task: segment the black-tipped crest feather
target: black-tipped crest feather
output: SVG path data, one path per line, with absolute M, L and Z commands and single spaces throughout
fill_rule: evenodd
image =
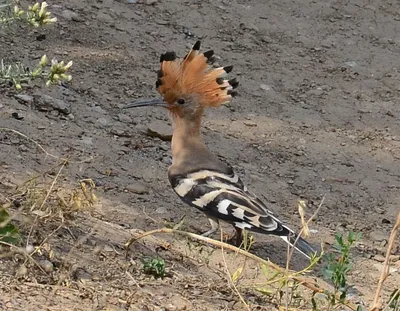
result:
M 221 85 L 222 84 L 224 83 L 224 78 L 220 77 L 216 79 L 217 84 Z
M 227 94 L 233 97 L 237 96 L 237 92 L 233 90 L 229 90 L 228 89 Z
M 194 45 L 192 49 L 194 50 L 198 50 L 196 51 L 200 50 L 201 45 L 201 41 L 199 39 Z
M 169 51 L 171 52 L 167 52 L 163 54 L 161 54 L 160 58 L 160 62 L 167 61 L 174 61 L 177 57 L 176 53 L 173 51 Z
M 239 83 L 236 79 L 236 78 L 229 80 L 228 82 L 232 87 L 234 89 L 238 87 Z
M 209 51 L 203 53 L 204 56 L 209 60 L 210 60 L 210 58 L 214 55 L 214 51 L 213 50 L 209 50 Z
M 226 73 L 230 73 L 232 71 L 233 67 L 233 65 L 229 65 L 231 66 L 227 66 L 223 67 L 223 68 Z

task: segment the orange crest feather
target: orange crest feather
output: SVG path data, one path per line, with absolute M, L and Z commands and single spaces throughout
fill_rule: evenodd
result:
M 214 62 L 214 53 L 212 50 L 202 53 L 199 52 L 200 44 L 198 40 L 189 53 L 182 59 L 177 57 L 175 52 L 168 52 L 160 56 L 161 67 L 156 84 L 158 92 L 164 97 L 165 101 L 171 104 L 182 96 L 186 95 L 195 94 L 199 100 L 199 102 L 202 106 L 217 107 L 225 103 L 229 102 L 232 97 L 236 95 L 235 89 L 238 85 L 237 79 L 227 80 L 222 78 L 232 70 L 232 66 L 214 68 L 210 65 Z

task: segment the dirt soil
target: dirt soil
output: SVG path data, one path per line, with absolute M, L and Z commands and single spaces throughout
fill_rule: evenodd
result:
M 174 49 L 181 56 L 200 38 L 205 50 L 213 48 L 221 65 L 235 65 L 231 75 L 240 81 L 239 96 L 224 108 L 207 113 L 204 122 L 204 139 L 213 152 L 234 166 L 248 187 L 262 198 L 293 228 L 299 229 L 298 200 L 303 198 L 308 204 L 307 215 L 311 215 L 326 196 L 321 209 L 311 227 L 313 233 L 309 240 L 317 246 L 322 240 L 331 246 L 336 232 L 358 231 L 364 235 L 354 251 L 354 265 L 349 282 L 355 284 L 354 301 L 370 304 L 382 267 L 389 234 L 400 206 L 400 68 L 400 4 L 395 1 L 296 1 L 228 0 L 205 1 L 147 0 L 59 1 L 50 1 L 49 9 L 58 19 L 57 24 L 37 30 L 17 25 L 0 30 L 0 57 L 8 62 L 21 60 L 34 65 L 42 55 L 73 61 L 71 85 L 48 88 L 26 86 L 18 99 L 14 90 L 3 87 L 0 92 L 0 203 L 10 206 L 27 244 L 40 247 L 33 256 L 39 267 L 20 253 L 0 260 L 0 310 L 245 310 L 228 280 L 220 250 L 169 235 L 149 237 L 131 246 L 128 258 L 124 256 L 124 243 L 139 232 L 179 223 L 184 215 L 184 229 L 196 233 L 204 232 L 209 223 L 201 213 L 184 205 L 171 189 L 166 175 L 170 160 L 170 121 L 164 110 L 154 108 L 120 109 L 138 97 L 156 97 L 155 82 L 161 53 Z M 86 178 L 95 181 L 98 200 L 94 206 L 60 212 L 60 195 L 70 208 L 69 193 L 78 193 L 78 181 Z M 286 247 L 280 239 L 257 235 L 252 252 L 284 267 L 286 259 Z M 142 273 L 141 258 L 160 256 L 166 260 L 167 278 L 155 279 Z M 400 282 L 400 246 L 397 242 L 392 255 L 392 271 L 384 290 L 385 298 Z M 243 282 L 239 288 L 254 310 L 273 310 L 267 297 L 248 289 Z M 227 254 L 226 259 L 232 275 L 239 260 L 235 254 Z M 308 264 L 301 256 L 295 255 L 291 267 L 298 270 Z M 48 205 L 31 206 L 49 190 Z M 7 129 L 20 132 L 37 142 L 51 155 L 47 155 L 30 140 Z M 260 275 L 259 268 L 249 265 L 249 275 Z M 41 176 L 37 181 L 15 188 L 35 176 Z M 70 158 L 70 163 L 62 168 L 62 158 Z M 11 117 L 16 111 L 23 119 Z M 319 266 L 313 274 L 319 276 Z

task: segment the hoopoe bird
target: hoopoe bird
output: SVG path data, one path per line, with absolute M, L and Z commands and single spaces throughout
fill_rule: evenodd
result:
M 239 85 L 236 78 L 228 80 L 224 77 L 232 70 L 233 66 L 213 68 L 214 56 L 213 49 L 203 53 L 199 52 L 201 42 L 197 41 L 187 55 L 183 58 L 178 58 L 175 52 L 168 52 L 161 55 L 160 60 L 161 65 L 156 83 L 156 88 L 163 98 L 158 99 L 143 100 L 128 104 L 123 108 L 130 108 L 148 106 L 157 106 L 166 108 L 170 113 L 174 127 L 171 145 L 172 153 L 172 163 L 168 170 L 168 178 L 176 194 L 187 204 L 205 213 L 211 225 L 211 229 L 201 235 L 209 236 L 219 230 L 219 219 L 232 224 L 236 230 L 236 245 L 242 242 L 242 229 L 258 233 L 277 235 L 308 258 L 317 252 L 312 246 L 279 220 L 275 214 L 254 194 L 247 189 L 232 168 L 219 160 L 216 156 L 212 154 L 203 141 L 201 135 L 201 121 L 204 110 L 210 107 L 218 107 L 230 101 L 236 94 L 235 88 Z

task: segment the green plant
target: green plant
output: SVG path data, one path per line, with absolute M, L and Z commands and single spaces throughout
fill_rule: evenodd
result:
M 355 233 L 350 231 L 346 237 L 339 233 L 335 237 L 335 242 L 333 246 L 340 254 L 334 254 L 330 253 L 325 255 L 325 259 L 327 263 L 325 268 L 323 271 L 325 278 L 332 282 L 334 288 L 334 292 L 325 292 L 329 303 L 329 309 L 339 304 L 341 304 L 345 301 L 348 291 L 352 287 L 347 282 L 347 278 L 348 274 L 351 269 L 351 265 L 350 250 L 354 243 L 361 238 L 361 233 Z M 316 304 L 313 300 L 314 309 L 315 311 Z
M 3 242 L 16 245 L 20 240 L 19 232 L 17 228 L 11 223 L 10 222 L 10 217 L 7 211 L 2 207 L 0 207 L 0 242 Z
M 38 2 L 33 5 L 34 6 L 29 6 L 27 11 L 25 11 L 16 4 L 13 7 L 14 1 L 10 1 L 10 3 L 2 5 L 0 8 L 0 25 L 3 25 L 18 21 L 23 21 L 28 22 L 31 26 L 36 27 L 42 26 L 48 24 L 55 23 L 58 19 L 55 17 L 50 17 L 51 13 L 47 11 L 48 4 L 45 2 L 40 3 Z
M 255 242 L 254 236 L 249 234 L 250 233 L 246 230 L 243 230 L 243 238 L 241 246 L 243 247 L 243 249 L 249 252 Z
M 163 278 L 165 275 L 165 262 L 163 259 L 159 258 L 147 258 L 143 260 L 143 272 L 147 274 L 152 275 L 156 278 Z
M 399 311 L 400 309 L 400 289 L 395 289 L 391 294 L 389 300 L 389 305 L 388 305 L 391 310 L 395 311 Z
M 52 59 L 50 65 L 46 55 L 43 55 L 39 63 L 32 69 L 30 69 L 24 64 L 17 62 L 6 64 L 2 58 L 0 64 L 0 86 L 5 85 L 12 85 L 18 90 L 22 90 L 22 83 L 26 83 L 38 79 L 46 80 L 46 87 L 61 82 L 69 82 L 72 78 L 68 71 L 72 65 L 72 61 L 65 64 L 63 60 L 59 62 L 55 59 Z M 0 6 L 0 25 L 6 25 L 19 20 L 23 20 L 33 27 L 38 27 L 54 23 L 58 20 L 50 17 L 51 13 L 46 10 L 48 6 L 46 2 L 36 3 L 25 11 L 16 5 L 15 4 L 12 10 L 12 1 L 8 4 Z
M 56 84 L 61 81 L 70 81 L 73 77 L 67 73 L 68 69 L 72 66 L 72 61 L 71 61 L 64 65 L 64 61 L 59 62 L 54 59 L 51 62 L 51 66 L 47 71 L 46 67 L 48 64 L 48 60 L 46 55 L 43 55 L 40 61 L 36 67 L 32 70 L 20 63 L 5 65 L 3 60 L 1 60 L 0 65 L 0 84 L 10 83 L 14 85 L 17 90 L 22 89 L 21 83 L 31 81 L 37 79 L 42 79 L 46 80 L 46 86 L 50 86 L 52 84 Z

